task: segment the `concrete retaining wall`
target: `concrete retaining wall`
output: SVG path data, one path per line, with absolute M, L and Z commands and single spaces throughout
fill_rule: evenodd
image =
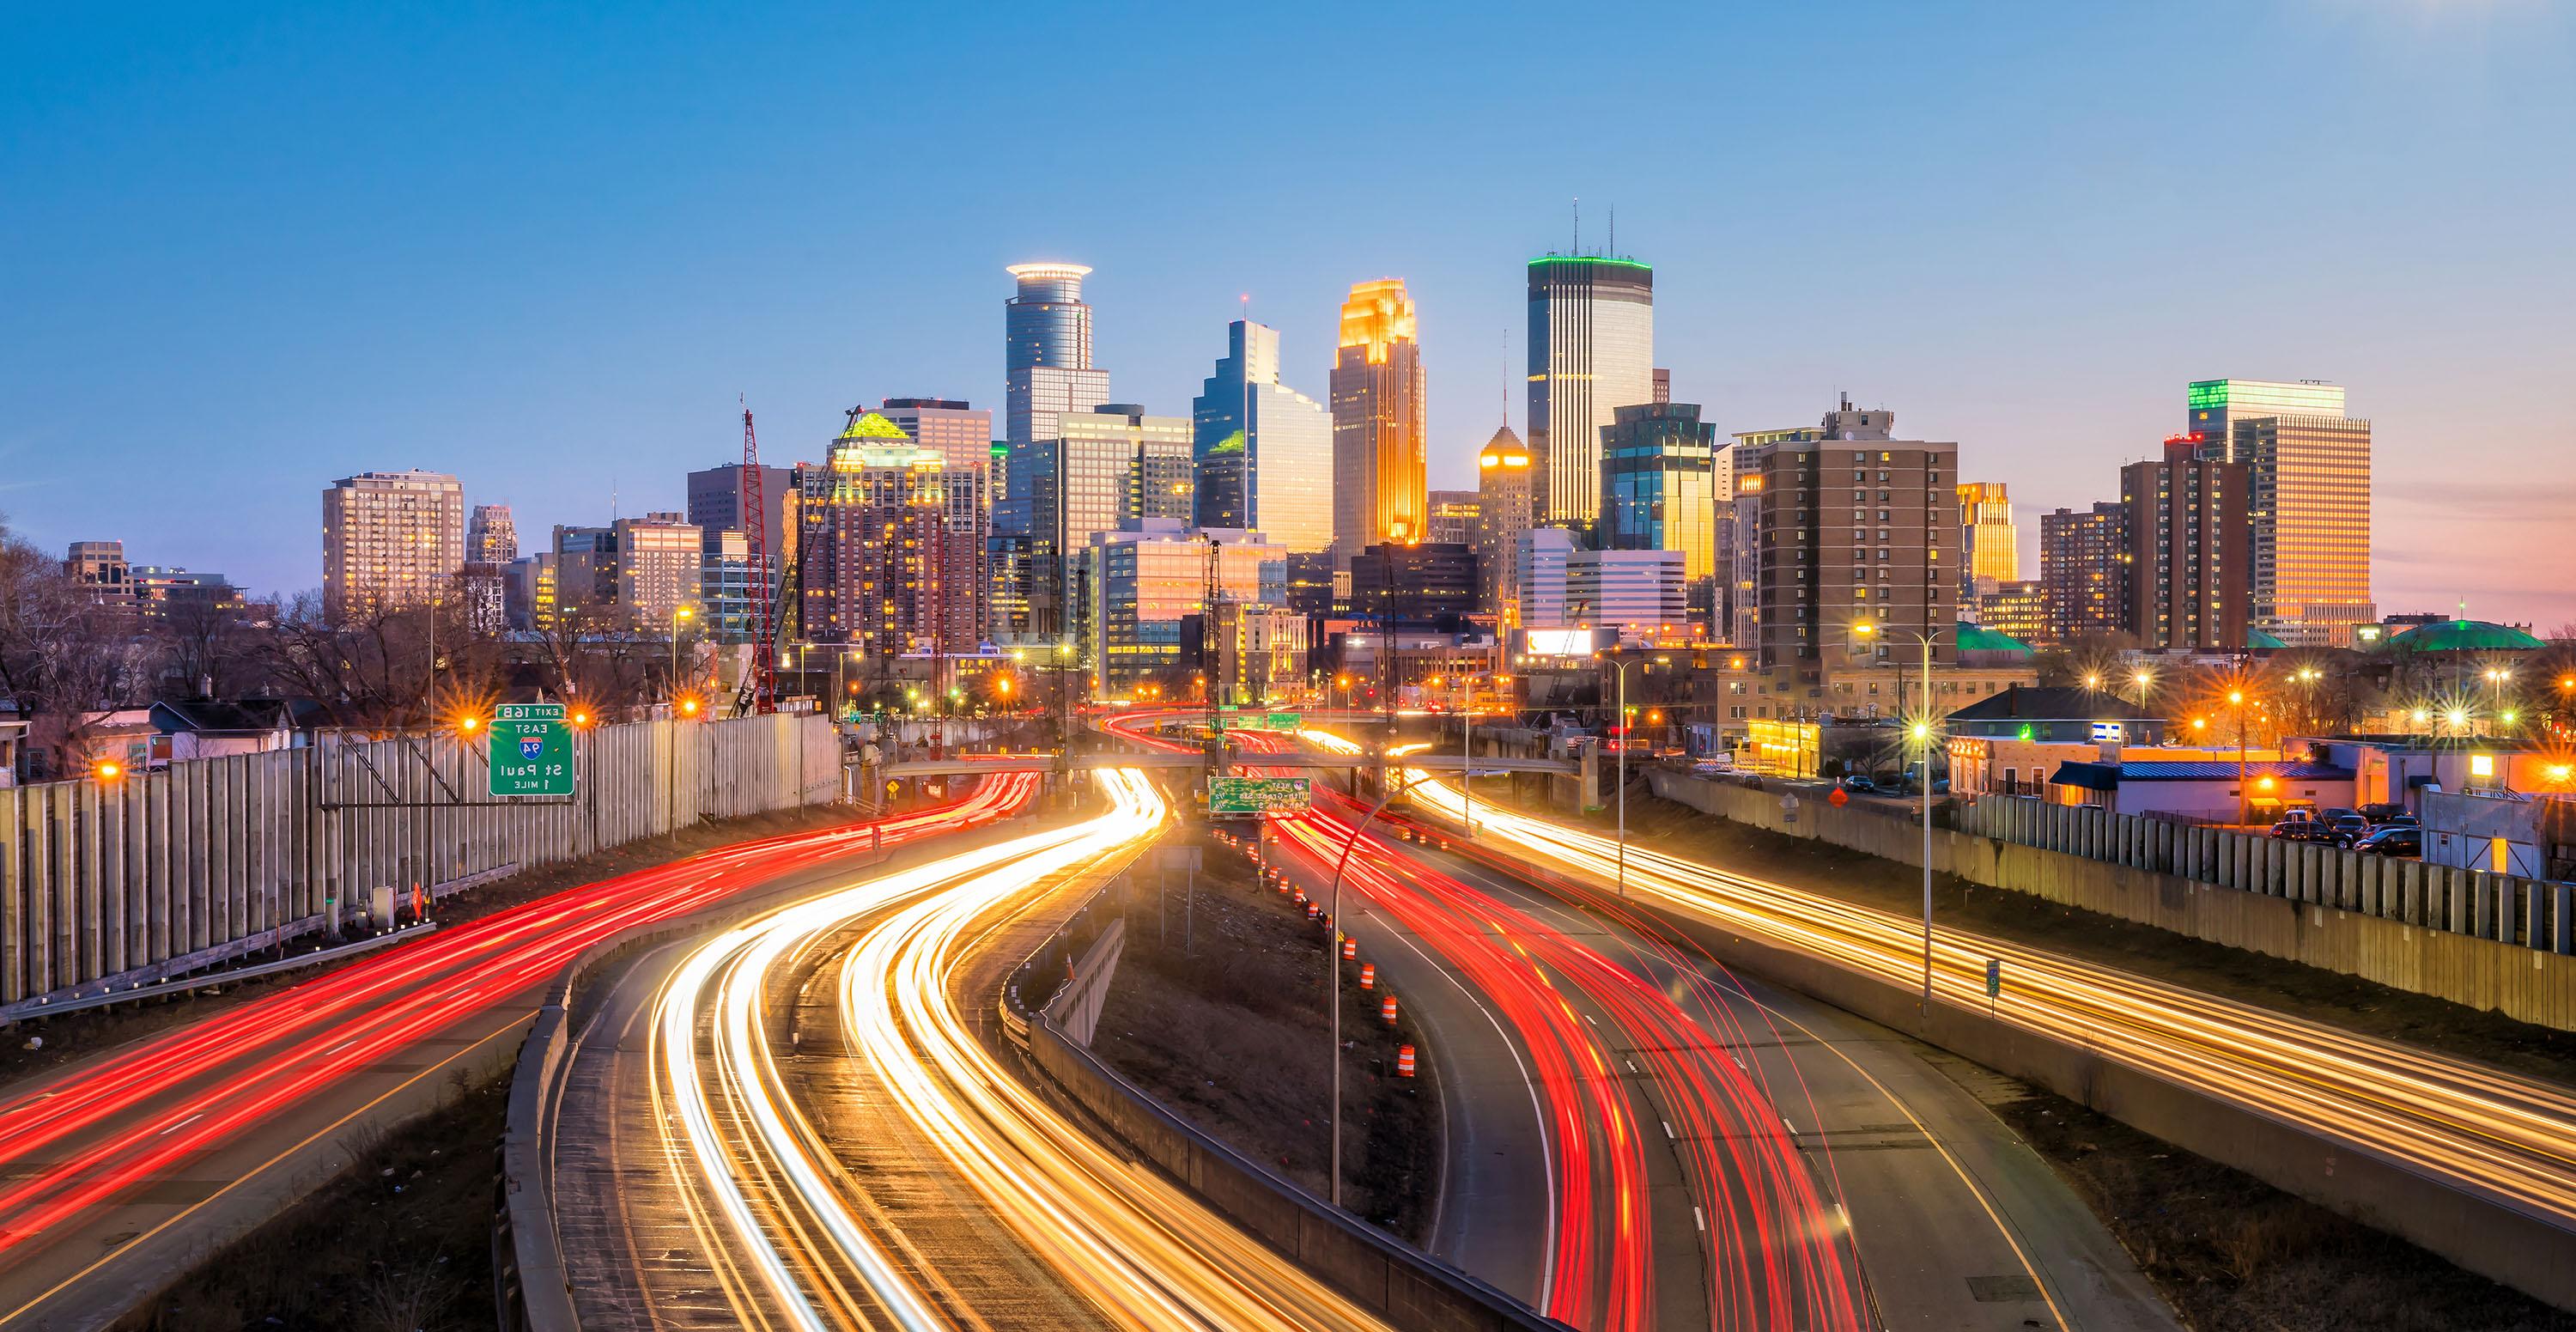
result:
M 1953 1005 L 1938 1004 L 1926 1020 L 1915 989 L 1895 986 L 1802 953 L 1738 936 L 1660 906 L 1631 901 L 1681 928 L 1719 959 L 2080 1103 L 2167 1142 L 2256 1176 L 2278 1187 L 2411 1241 L 2460 1265 L 2563 1308 L 2576 1309 L 2576 1264 L 2567 1263 L 2576 1235 L 2511 1205 L 2422 1175 L 2394 1160 L 2315 1136 L 2294 1126 L 2099 1056 L 2080 1045 L 2055 1040 Z
M 108 783 L 83 780 L 0 790 L 0 1005 L 159 976 L 175 958 L 197 968 L 327 928 L 326 910 L 362 902 L 371 887 L 451 884 L 503 865 L 539 866 L 719 817 L 747 815 L 839 798 L 841 759 L 837 737 L 825 718 L 776 715 L 703 723 L 659 721 L 598 728 L 575 735 L 580 794 L 570 803 L 456 806 L 485 799 L 486 769 L 480 746 L 445 736 L 344 743 L 175 764 Z
M 1410 1332 L 1497 1332 L 1502 1329 L 1565 1332 L 1565 1325 L 1545 1317 L 1498 1291 L 1342 1213 L 1179 1119 L 1041 1016 L 1029 1023 L 1029 1048 L 1035 1063 L 1122 1142 L 1193 1191 L 1225 1218 L 1316 1274 L 1363 1308 Z
M 2571 885 L 2550 885 L 2290 843 L 2062 807 L 2029 817 L 2053 821 L 2049 837 L 2080 850 L 2077 854 L 1941 828 L 1932 830 L 1932 868 L 1972 883 L 2011 890 L 2223 945 L 2279 957 L 2559 1029 L 2576 1031 L 2576 957 L 2561 947 L 2571 920 Z M 1656 794 L 1736 822 L 1915 865 L 1922 864 L 1922 830 L 1910 821 L 1832 808 L 1821 800 L 1801 798 L 1793 821 L 1781 809 L 1781 794 L 1657 768 L 1646 773 Z M 2325 864 L 2327 854 L 2369 863 L 2349 876 Z M 2196 872 L 2189 876 L 2146 867 L 2172 863 Z

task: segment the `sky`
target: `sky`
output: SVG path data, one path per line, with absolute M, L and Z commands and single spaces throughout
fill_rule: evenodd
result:
M 460 475 L 469 503 L 510 503 L 527 548 L 556 524 L 682 507 L 683 472 L 739 457 L 738 397 L 757 412 L 765 460 L 820 459 L 847 406 L 909 395 L 1001 406 L 1003 266 L 1039 258 L 1082 262 L 1113 397 L 1184 416 L 1242 304 L 1282 333 L 1287 382 L 1323 398 L 1339 300 L 1355 280 L 1401 276 L 1416 297 L 1428 384 L 1432 486 L 1472 486 L 1474 451 L 1506 415 L 1521 429 L 1526 259 L 1582 238 L 1655 265 L 1658 364 L 1722 432 L 1812 423 L 1842 394 L 1896 412 L 1899 436 L 1959 441 L 1963 475 L 2010 485 L 2031 575 L 2040 512 L 2118 497 L 2117 469 L 2182 427 L 2184 383 L 2219 376 L 2336 381 L 2375 426 L 2374 585 L 2382 613 L 2452 609 L 2551 628 L 2576 622 L 2576 423 L 2568 396 L 2576 355 L 2576 16 L 2539 0 L 2247 0 L 2218 4 L 1402 5 L 586 5 L 22 6 L 0 46 L 0 512 L 33 541 L 122 538 L 133 561 L 220 571 L 262 593 L 320 584 L 320 491 L 352 471 L 420 467 Z

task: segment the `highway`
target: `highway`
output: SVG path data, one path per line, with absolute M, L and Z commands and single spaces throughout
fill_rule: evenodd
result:
M 2553 1085 L 2468 1061 L 2234 1003 L 2110 968 L 1963 932 L 1940 928 L 1933 938 L 1934 987 L 1941 1002 L 1987 1007 L 1983 972 L 1988 959 L 2001 959 L 2008 982 L 1991 1007 L 1998 1018 L 2057 1038 L 2083 1042 L 2102 1055 L 2213 1094 L 2576 1230 L 2576 1097 Z M 1656 852 L 1632 843 L 1626 853 L 1630 895 L 1739 933 L 1799 950 L 1907 988 L 1921 984 L 1924 940 L 1919 922 Z M 1474 810 L 1476 844 L 1607 885 L 1616 870 L 1615 839 L 1479 802 Z M 1424 776 L 1421 801 L 1455 825 L 1466 813 L 1457 790 Z
M 1107 875 L 1152 842 L 1168 821 L 1161 799 L 1138 773 L 1103 773 L 1110 810 L 1074 824 L 963 852 L 894 874 L 868 875 L 640 965 L 587 1015 L 569 1073 L 579 1087 L 626 1091 L 566 1099 L 595 1108 L 556 1126 L 554 1190 L 586 1328 L 1375 1328 L 1373 1319 L 1116 1148 L 1096 1141 L 998 1063 L 978 1027 L 1016 950 L 987 943 L 1017 913 L 1078 877 Z M 641 1122 L 600 1111 L 642 1086 L 652 1110 Z
M 1804 998 L 1749 986 L 1647 918 L 1571 909 L 1558 894 L 1378 825 L 1351 843 L 1365 809 L 1320 788 L 1312 814 L 1273 819 L 1275 862 L 1319 897 L 1348 845 L 1342 921 L 1426 1035 L 1447 1118 L 1446 1170 L 1428 1249 L 1580 1328 L 2172 1328 L 2171 1316 L 2110 1235 L 2052 1171 L 1912 1042 Z M 1192 713 L 1121 718 L 1110 729 L 1140 743 L 1165 744 L 1151 725 L 1193 722 Z M 1248 772 L 1282 737 L 1237 734 Z M 1300 738 L 1348 753 L 1342 738 L 1308 731 Z
M 435 1103 L 453 1072 L 505 1064 L 550 979 L 590 944 L 628 927 L 674 918 L 752 890 L 1005 816 L 1030 800 L 1034 777 L 999 777 L 964 801 L 879 822 L 755 840 L 551 895 L 390 948 L 267 996 L 74 1063 L 0 1092 L 0 1329 L 99 1327 L 347 1162 L 346 1140 L 371 1118 Z

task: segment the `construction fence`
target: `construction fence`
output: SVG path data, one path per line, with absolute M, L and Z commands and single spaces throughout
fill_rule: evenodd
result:
M 821 717 L 782 714 L 707 722 L 658 720 L 575 731 L 576 794 L 568 798 L 491 798 L 481 739 L 444 734 L 365 739 L 326 734 L 308 747 L 181 763 L 121 777 L 0 789 L 0 1005 L 174 977 L 314 933 L 335 932 L 378 891 L 448 893 L 489 879 L 687 827 L 703 819 L 741 816 L 836 800 L 843 795 L 842 750 L 832 723 Z

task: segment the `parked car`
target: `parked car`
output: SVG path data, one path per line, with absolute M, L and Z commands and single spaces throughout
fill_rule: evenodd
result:
M 2422 833 L 2419 827 L 2391 825 L 2374 830 L 2353 843 L 2351 849 L 2359 852 L 2389 856 L 2420 858 L 2422 854 Z
M 1875 794 L 1880 787 L 1868 777 L 1860 774 L 1843 777 L 1841 784 L 1846 791 L 1859 794 Z
M 2345 818 L 2362 818 L 2357 810 L 2346 808 L 2325 808 L 2316 812 L 2316 818 L 2329 824 L 2337 824 Z M 2365 825 L 2369 822 L 2364 818 Z
M 2402 804 L 2383 802 L 2363 803 L 2358 811 L 2374 825 L 2384 825 L 2402 820 L 2412 822 L 2413 816 L 2407 812 Z
M 2321 820 L 2299 818 L 2284 820 L 2272 826 L 2268 834 L 2271 838 L 2299 842 L 2309 842 L 2341 846 L 2348 840 L 2343 833 Z
M 2397 828 L 2420 829 L 2418 817 L 2410 813 L 2400 813 L 2377 825 L 2384 828 Z
M 2366 818 L 2356 812 L 2337 816 L 2329 820 L 2329 824 L 2345 837 L 2347 841 L 2356 841 L 2371 832 L 2371 826 Z

